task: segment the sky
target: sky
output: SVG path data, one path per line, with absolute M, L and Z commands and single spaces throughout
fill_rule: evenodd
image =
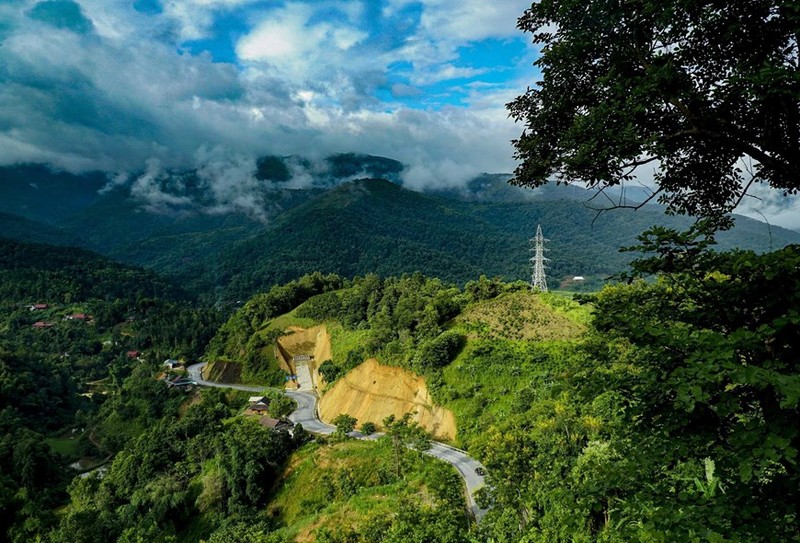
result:
M 528 36 L 516 29 L 516 20 L 530 4 L 530 0 L 373 0 L 308 0 L 276 1 L 228 0 L 5 0 L 0 1 L 0 165 L 41 161 L 72 172 L 99 170 L 121 174 L 153 168 L 203 167 L 210 161 L 240 163 L 267 154 L 321 157 L 340 152 L 357 152 L 392 157 L 407 165 L 404 182 L 413 188 L 460 183 L 480 172 L 510 172 L 514 167 L 511 142 L 522 130 L 509 119 L 504 105 L 534 82 L 536 52 Z
M 112 183 L 136 181 L 144 194 L 154 194 L 157 177 L 169 169 L 194 169 L 205 173 L 224 197 L 247 200 L 256 157 L 270 154 L 321 158 L 334 153 L 352 152 L 391 157 L 404 163 L 403 184 L 413 189 L 458 186 L 480 173 L 510 173 L 515 167 L 511 142 L 523 129 L 509 118 L 505 105 L 541 77 L 532 64 L 538 56 L 529 36 L 516 29 L 516 20 L 531 3 L 525 0 L 0 0 L 0 166 L 35 161 L 76 173 L 93 170 L 108 171 Z M 800 229 L 800 201 L 757 186 L 753 198 L 746 198 L 737 211 L 775 224 Z M 642 172 L 642 183 L 652 179 L 652 172 Z

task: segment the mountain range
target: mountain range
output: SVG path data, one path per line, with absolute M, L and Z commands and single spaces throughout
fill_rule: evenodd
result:
M 460 284 L 483 275 L 526 280 L 530 275 L 530 239 L 540 223 L 548 240 L 549 278 L 554 287 L 576 276 L 584 276 L 587 286 L 598 286 L 603 279 L 622 270 L 634 255 L 617 251 L 620 247 L 634 244 L 639 233 L 655 224 L 684 229 L 692 219 L 665 215 L 659 206 L 598 212 L 590 200 L 596 194 L 579 187 L 549 185 L 532 191 L 508 185 L 508 174 L 484 174 L 457 188 L 439 188 L 417 193 L 401 186 L 402 165 L 392 159 L 346 153 L 317 161 L 296 157 L 261 157 L 239 183 L 230 171 L 209 168 L 190 171 L 145 171 L 125 178 L 96 173 L 77 175 L 56 171 L 39 164 L 0 168 L 0 236 L 16 240 L 86 248 L 121 262 L 148 267 L 173 279 L 206 299 L 218 301 L 239 299 L 314 270 L 352 276 L 373 272 L 384 276 L 417 271 Z M 799 233 L 738 216 L 734 230 L 719 235 L 720 248 L 741 247 L 764 251 L 800 242 Z

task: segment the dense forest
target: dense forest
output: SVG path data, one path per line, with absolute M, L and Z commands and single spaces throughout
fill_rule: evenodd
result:
M 764 540 L 764 533 L 788 541 L 796 531 L 797 382 L 792 365 L 796 326 L 797 248 L 766 254 L 710 251 L 703 239 L 658 229 L 643 237 L 638 249 L 655 255 L 635 262 L 629 281 L 580 298 L 581 305 L 562 295 L 531 293 L 526 284 L 479 278 L 459 286 L 417 274 L 383 278 L 373 274 L 351 280 L 315 273 L 257 295 L 229 317 L 184 301 L 181 291 L 143 271 L 116 265 L 86 252 L 6 242 L 13 254 L 33 256 L 46 249 L 53 257 L 39 268 L 27 257 L 23 273 L 4 275 L 3 382 L 3 506 L 6 537 L 19 542 L 39 535 L 53 541 L 222 540 L 229 537 L 278 542 L 298 536 L 299 518 L 317 518 L 317 541 L 476 541 L 656 540 Z M 435 401 L 456 413 L 457 442 L 487 466 L 487 484 L 477 498 L 490 510 L 480 524 L 470 528 L 457 513 L 464 505 L 447 469 L 436 475 L 410 450 L 404 476 L 392 475 L 391 450 L 355 449 L 345 441 L 307 443 L 307 433 L 277 434 L 239 416 L 247 393 L 175 390 L 157 379 L 163 358 L 223 360 L 243 365 L 250 381 L 278 384 L 280 372 L 264 350 L 286 323 L 328 323 L 334 335 L 334 356 L 319 368 L 329 386 L 370 356 L 425 377 Z M 346 455 L 349 472 L 330 466 L 331 500 L 293 517 L 283 509 L 316 480 L 284 481 L 286 466 L 309 456 Z M 389 488 L 406 489 L 408 507 L 379 528 L 377 504 Z M 104 477 L 73 478 L 66 464 L 81 457 L 108 462 Z M 414 484 L 438 478 L 446 481 L 434 505 L 423 506 Z M 348 528 L 334 522 L 338 510 L 352 507 L 353 500 L 366 500 L 357 521 Z M 731 298 L 741 301 L 721 316 L 716 308 Z M 164 298 L 151 299 L 148 290 L 159 284 Z M 86 268 L 81 280 L 64 270 Z M 369 469 L 357 462 L 377 454 Z M 64 318 L 80 314 L 93 315 L 89 321 Z M 103 277 L 114 296 L 103 297 Z M 44 277 L 51 290 L 39 291 Z M 111 285 L 127 284 L 122 294 Z
M 543 187 L 533 191 L 510 187 L 504 174 L 478 176 L 461 188 L 420 193 L 400 186 L 397 176 L 399 163 L 378 157 L 338 155 L 328 158 L 326 174 L 318 174 L 311 186 L 296 189 L 282 178 L 295 159 L 265 156 L 255 173 L 257 212 L 214 213 L 209 189 L 191 172 L 170 172 L 159 179 L 159 189 L 176 201 L 191 202 L 179 208 L 156 208 L 136 197 L 126 185 L 103 191 L 101 175 L 72 176 L 38 167 L 0 168 L 0 229 L 18 240 L 81 246 L 127 263 L 146 267 L 170 278 L 207 303 L 227 304 L 243 299 L 316 270 L 349 278 L 370 273 L 386 276 L 418 272 L 462 285 L 481 275 L 512 281 L 530 278 L 530 240 L 540 224 L 549 240 L 550 276 L 555 285 L 567 285 L 573 276 L 583 276 L 583 288 L 598 289 L 607 278 L 624 270 L 634 256 L 618 252 L 619 247 L 635 243 L 636 235 L 653 224 L 684 229 L 692 223 L 688 217 L 663 215 L 664 208 L 652 204 L 635 211 L 623 208 L 598 213 L 597 208 L 612 207 L 615 201 L 577 186 Z M 720 248 L 742 247 L 762 252 L 800 241 L 798 233 L 739 216 L 734 228 L 719 235 Z M 36 205 L 43 193 L 52 193 L 57 205 Z M 58 200 L 64 184 L 72 185 L 75 195 Z M 362 173 L 371 177 L 352 180 L 349 176 Z
M 152 378 L 166 357 L 194 359 L 202 354 L 206 344 L 223 318 L 216 310 L 196 307 L 186 293 L 151 272 L 118 264 L 83 250 L 26 244 L 0 239 L 0 415 L 2 482 L 3 535 L 16 541 L 27 541 L 57 521 L 52 510 L 65 501 L 67 484 L 76 471 L 66 465 L 86 458 L 88 466 L 96 467 L 156 421 L 175 412 L 186 397 L 173 393 Z

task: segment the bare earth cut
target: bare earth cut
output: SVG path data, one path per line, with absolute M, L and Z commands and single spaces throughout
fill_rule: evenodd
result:
M 320 378 L 317 369 L 321 363 L 331 358 L 331 341 L 330 336 L 325 326 L 321 325 L 305 329 L 298 327 L 289 327 L 289 334 L 278 339 L 276 350 L 276 356 L 281 368 L 292 374 L 298 375 L 301 390 L 313 391 L 320 382 Z M 312 361 L 296 363 L 292 361 L 293 356 L 308 354 L 313 356 Z
M 324 421 L 329 422 L 341 413 L 346 413 L 358 419 L 359 426 L 365 422 L 372 422 L 381 429 L 383 419 L 390 415 L 401 416 L 407 412 L 416 412 L 413 419 L 437 440 L 453 441 L 457 432 L 453 412 L 434 405 L 423 378 L 397 367 L 380 365 L 376 359 L 369 359 L 338 380 L 332 388 L 319 400 L 319 416 Z

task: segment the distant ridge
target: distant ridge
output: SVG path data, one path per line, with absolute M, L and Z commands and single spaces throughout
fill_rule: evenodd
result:
M 683 229 L 692 219 L 665 216 L 659 206 L 646 206 L 639 211 L 615 210 L 599 214 L 591 207 L 604 207 L 608 202 L 588 202 L 592 193 L 580 187 L 549 185 L 533 191 L 508 185 L 506 174 L 483 174 L 462 187 L 420 193 L 404 188 L 395 180 L 364 178 L 346 181 L 348 175 L 369 170 L 399 176 L 403 165 L 390 159 L 360 155 L 337 155 L 326 162 L 322 176 L 300 188 L 288 177 L 306 159 L 269 157 L 259 163 L 260 179 L 245 186 L 249 191 L 237 195 L 247 206 L 219 205 L 208 183 L 193 172 L 165 172 L 149 179 L 151 194 L 166 203 L 161 206 L 148 206 L 141 193 L 134 193 L 130 182 L 107 187 L 108 177 L 98 173 L 78 176 L 31 165 L 0 169 L 0 234 L 13 239 L 85 247 L 122 262 L 145 266 L 179 281 L 189 290 L 217 300 L 235 300 L 313 271 L 334 272 L 347 277 L 374 272 L 386 276 L 418 271 L 460 284 L 483 275 L 529 280 L 529 240 L 540 223 L 551 242 L 551 268 L 547 273 L 556 285 L 574 276 L 584 276 L 586 288 L 597 288 L 605 278 L 623 270 L 634 255 L 618 253 L 619 247 L 636 244 L 636 236 L 654 224 Z M 720 235 L 720 248 L 741 247 L 764 251 L 800 242 L 800 234 L 739 216 L 735 230 Z

